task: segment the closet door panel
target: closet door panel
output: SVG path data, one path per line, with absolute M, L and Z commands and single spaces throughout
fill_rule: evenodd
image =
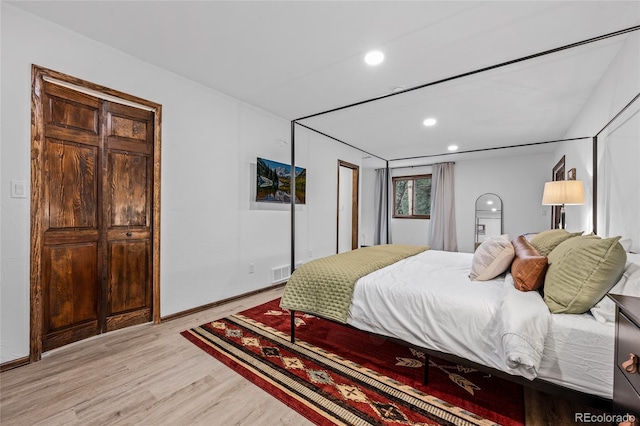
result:
M 43 246 L 41 254 L 43 316 L 42 321 L 43 350 L 47 350 L 100 333 L 100 307 L 102 271 L 100 236 L 101 207 L 99 183 L 100 157 L 100 115 L 101 101 L 94 97 L 45 82 L 42 100 L 44 124 L 42 183 L 43 181 Z
M 126 152 L 110 151 L 108 157 L 109 183 L 109 195 L 110 199 L 109 210 L 110 229 L 117 227 L 149 227 L 150 212 L 149 193 L 148 188 L 146 187 L 149 157 L 145 155 L 133 154 Z
M 144 114 L 140 116 L 141 119 L 137 119 L 131 114 L 127 117 L 120 116 L 111 114 L 110 136 L 114 136 L 146 142 L 147 138 L 148 124 L 145 120 Z M 117 107 L 112 110 L 118 111 Z M 124 113 L 130 112 L 128 110 Z
M 152 290 L 151 286 L 152 254 L 151 226 L 152 222 L 153 157 L 153 114 L 147 111 L 112 103 L 106 103 L 105 112 L 106 124 L 104 188 L 106 249 L 107 253 L 107 274 L 106 327 L 107 331 L 131 325 L 152 321 Z
M 44 267 L 43 296 L 45 314 L 44 329 L 45 342 L 44 349 L 48 350 L 98 333 L 98 312 L 99 274 L 97 262 L 98 241 L 86 243 L 46 246 L 43 255 Z
M 97 148 L 54 139 L 46 139 L 47 149 L 45 164 L 47 175 L 45 192 L 48 196 L 49 229 L 80 228 L 86 228 L 97 229 L 97 182 L 96 171 L 98 156 Z
M 141 239 L 136 241 L 114 241 L 109 244 L 109 251 L 108 294 L 109 316 L 119 314 L 138 309 L 146 309 L 150 298 L 149 265 L 150 247 L 149 242 Z
M 53 84 L 48 82 L 44 84 L 46 94 L 43 98 L 43 110 L 45 125 L 45 132 L 48 137 L 69 140 L 88 145 L 100 146 L 100 117 L 101 101 L 97 98 Z

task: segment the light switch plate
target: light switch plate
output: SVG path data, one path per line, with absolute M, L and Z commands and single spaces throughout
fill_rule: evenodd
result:
M 28 193 L 27 186 L 25 181 L 12 180 L 10 181 L 11 185 L 11 198 L 27 198 Z

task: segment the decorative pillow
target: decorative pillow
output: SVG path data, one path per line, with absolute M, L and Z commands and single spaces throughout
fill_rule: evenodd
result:
M 626 253 L 618 242 L 620 237 L 602 239 L 596 236 L 582 236 L 568 239 L 557 246 L 548 256 L 549 265 L 544 284 L 545 288 L 544 300 L 552 313 L 584 313 L 593 307 L 611 288 L 620 278 L 625 267 L 626 259 Z
M 532 246 L 543 256 L 548 256 L 551 251 L 561 243 L 566 240 L 573 237 L 580 236 L 583 232 L 574 233 L 570 233 L 562 229 L 553 229 L 549 230 L 543 231 L 534 236 L 529 240 Z
M 486 239 L 477 249 L 473 257 L 471 271 L 469 276 L 472 280 L 479 281 L 484 281 L 492 279 L 503 273 L 509 268 L 514 256 L 514 249 L 509 239 L 508 235 L 500 235 L 502 236 L 493 237 Z
M 544 284 L 545 274 L 548 264 L 547 257 L 540 254 L 529 242 L 523 234 L 512 241 L 515 253 L 515 257 L 511 266 L 511 273 L 513 277 L 516 288 L 521 291 L 529 291 L 536 290 Z
M 628 262 L 622 276 L 618 282 L 609 290 L 609 294 L 617 294 L 640 297 L 640 264 Z M 615 304 L 610 298 L 605 296 L 590 310 L 595 319 L 601 322 L 615 322 Z

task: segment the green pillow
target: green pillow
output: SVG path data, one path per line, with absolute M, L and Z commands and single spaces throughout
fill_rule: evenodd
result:
M 551 251 L 561 243 L 566 240 L 573 237 L 580 236 L 583 232 L 570 233 L 562 229 L 551 229 L 539 233 L 532 237 L 529 242 L 542 256 L 548 256 Z
M 559 244 L 548 256 L 549 266 L 546 274 L 544 286 L 544 300 L 552 313 L 584 313 L 594 306 L 612 288 L 622 275 L 626 262 L 626 253 L 618 241 L 620 237 L 603 239 L 590 235 L 571 238 Z

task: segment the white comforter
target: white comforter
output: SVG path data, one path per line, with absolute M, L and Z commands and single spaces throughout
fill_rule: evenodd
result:
M 379 270 L 360 279 L 356 284 L 347 322 L 360 329 L 400 339 L 419 346 L 459 356 L 472 361 L 510 373 L 534 379 L 540 364 L 551 315 L 539 294 L 535 292 L 521 292 L 515 289 L 510 274 L 488 281 L 471 281 L 468 277 L 473 255 L 466 253 L 456 253 L 430 250 Z

